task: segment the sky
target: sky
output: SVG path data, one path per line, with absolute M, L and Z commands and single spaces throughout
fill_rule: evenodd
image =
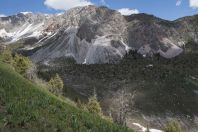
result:
M 12 15 L 16 14 L 20 12 L 24 12 L 45 13 L 49 13 L 47 14 L 63 12 L 64 11 L 77 6 L 81 6 L 92 5 L 101 6 L 103 5 L 108 7 L 112 9 L 118 10 L 120 12 L 124 15 L 128 15 L 132 14 L 143 13 L 151 14 L 164 19 L 170 20 L 174 20 L 178 18 L 191 15 L 198 14 L 198 0 L 0 0 L 0 17 Z

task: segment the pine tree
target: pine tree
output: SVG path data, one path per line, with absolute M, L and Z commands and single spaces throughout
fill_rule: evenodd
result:
M 95 96 L 90 97 L 88 102 L 87 107 L 88 111 L 91 113 L 102 115 L 102 110 L 100 104 L 97 99 L 96 94 L 93 95 Z
M 14 64 L 13 64 L 16 71 L 20 73 L 21 75 L 25 75 L 26 71 L 30 68 L 31 68 L 32 64 L 30 60 L 28 60 L 30 59 L 21 55 L 16 54 L 14 57 Z
M 59 95 L 62 94 L 62 89 L 63 91 L 64 85 L 63 80 L 61 78 L 57 73 L 54 78 L 51 78 L 48 84 L 49 84 L 49 91 L 55 94 L 55 95 Z

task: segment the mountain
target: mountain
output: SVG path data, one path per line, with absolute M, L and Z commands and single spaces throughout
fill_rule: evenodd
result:
M 27 80 L 13 70 L 13 68 L 6 64 L 0 62 L 0 123 L 0 131 L 33 131 L 31 130 L 38 131 L 111 131 L 122 132 L 133 131 L 126 128 L 118 126 L 102 119 L 98 116 L 90 114 L 84 111 L 80 110 L 76 107 L 70 102 L 66 100 L 61 99 L 53 95 L 43 88 L 36 85 Z
M 126 122 L 128 127 L 134 128 L 133 124 L 138 123 L 142 125 L 163 130 L 164 126 L 167 122 L 175 120 L 179 122 L 184 132 L 197 132 L 198 128 L 198 70 L 197 66 L 198 62 L 198 44 L 193 42 L 186 44 L 184 52 L 172 59 L 166 59 L 155 54 L 152 58 L 147 57 L 145 58 L 135 52 L 130 52 L 126 55 L 123 58 L 118 64 L 104 64 L 82 65 L 70 63 L 70 61 L 61 61 L 61 65 L 38 65 L 38 73 L 39 77 L 44 79 L 47 81 L 57 73 L 62 77 L 66 86 L 67 86 L 64 91 L 66 97 L 70 97 L 72 99 L 79 98 L 86 101 L 93 93 L 95 91 L 105 113 L 107 114 L 111 111 L 113 118 L 119 121 L 120 109 L 127 110 Z
M 47 81 L 57 73 L 63 78 L 65 86 L 64 90 L 66 96 L 73 99 L 78 98 L 85 102 L 89 96 L 96 92 L 105 114 L 109 114 L 110 110 L 115 121 L 119 118 L 120 110 L 123 105 L 119 103 L 123 101 L 127 108 L 127 126 L 134 128 L 133 124 L 137 122 L 145 126 L 150 126 L 162 130 L 167 122 L 171 120 L 178 120 L 181 125 L 183 130 L 190 132 L 197 132 L 198 126 L 198 100 L 198 88 L 198 71 L 197 67 L 198 61 L 198 15 L 190 16 L 171 21 L 164 20 L 144 13 L 125 16 L 114 10 L 104 7 L 86 6 L 74 8 L 60 14 L 34 14 L 30 12 L 23 12 L 13 16 L 5 17 L 0 18 L 0 49 L 9 46 L 15 51 L 30 57 L 35 64 L 37 64 L 39 77 Z M 94 64 L 92 65 L 81 65 L 83 64 Z
M 164 20 L 151 15 L 143 14 L 139 14 L 128 16 L 123 16 L 118 12 L 104 7 L 86 6 L 84 7 L 79 7 L 71 9 L 62 14 L 47 15 L 47 14 L 20 13 L 14 16 L 4 17 L 0 18 L 0 42 L 6 44 L 12 44 L 18 42 L 23 43 L 23 46 L 20 46 L 19 51 L 27 53 L 35 63 L 40 63 L 49 64 L 59 59 L 65 59 L 70 58 L 74 60 L 79 64 L 85 64 L 118 63 L 129 50 L 135 50 L 144 56 L 152 56 L 159 53 L 162 56 L 166 58 L 172 58 L 181 54 L 186 43 L 190 40 L 198 41 L 198 37 L 197 30 L 198 30 L 197 23 L 198 15 L 183 18 L 173 21 Z

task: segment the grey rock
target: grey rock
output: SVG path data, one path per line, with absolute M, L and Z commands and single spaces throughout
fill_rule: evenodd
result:
M 50 62 L 63 57 L 71 57 L 76 60 L 77 63 L 89 64 L 102 63 L 118 63 L 130 49 L 134 49 L 144 56 L 150 56 L 157 53 L 166 58 L 172 58 L 184 52 L 182 48 L 190 38 L 191 39 L 197 42 L 198 40 L 198 15 L 183 18 L 173 21 L 164 20 L 151 15 L 143 14 L 136 14 L 129 16 L 123 16 L 118 12 L 104 7 L 86 6 L 84 7 L 77 7 L 69 10 L 62 14 L 47 15 L 45 14 L 22 13 L 12 16 L 0 18 L 0 43 L 5 43 L 7 44 L 14 43 L 20 40 L 26 40 L 30 42 L 35 37 L 37 41 L 32 44 L 26 44 L 23 50 L 37 50 L 31 55 L 31 59 L 36 63 Z

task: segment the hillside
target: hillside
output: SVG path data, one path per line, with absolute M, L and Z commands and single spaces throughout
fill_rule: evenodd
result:
M 197 82 L 198 74 L 198 44 L 189 41 L 185 48 L 185 52 L 179 56 L 172 59 L 165 59 L 157 55 L 150 58 L 149 57 L 145 58 L 135 52 L 131 52 L 123 58 L 123 60 L 118 64 L 99 64 L 89 65 L 67 64 L 63 64 L 63 61 L 60 61 L 59 65 L 47 66 L 41 66 L 38 68 L 40 77 L 48 80 L 53 74 L 58 72 L 64 79 L 65 85 L 68 87 L 64 89 L 67 96 L 72 93 L 72 97 L 78 96 L 86 100 L 93 92 L 93 88 L 95 88 L 99 98 L 102 103 L 103 107 L 108 113 L 111 108 L 114 112 L 115 119 L 119 108 L 119 99 L 123 90 L 125 90 L 126 95 L 137 91 L 134 100 L 132 100 L 125 95 L 126 100 L 133 101 L 134 103 L 129 104 L 130 108 L 129 116 L 128 114 L 128 126 L 137 120 L 146 126 L 148 123 L 156 128 L 163 129 L 164 124 L 171 119 L 179 120 L 185 130 L 196 132 L 198 128 L 197 120 L 198 112 L 198 93 L 197 95 L 198 87 L 198 80 Z M 133 113 L 134 110 L 138 112 Z
M 66 131 L 70 132 L 83 131 L 92 131 L 97 132 L 101 131 L 105 132 L 120 132 L 133 131 L 125 129 L 127 128 L 122 128 L 114 124 L 108 122 L 102 119 L 97 116 L 92 115 L 86 112 L 80 110 L 72 105 L 66 101 L 62 100 L 36 85 L 30 82 L 17 73 L 9 66 L 0 62 L 0 131 L 61 131 Z

